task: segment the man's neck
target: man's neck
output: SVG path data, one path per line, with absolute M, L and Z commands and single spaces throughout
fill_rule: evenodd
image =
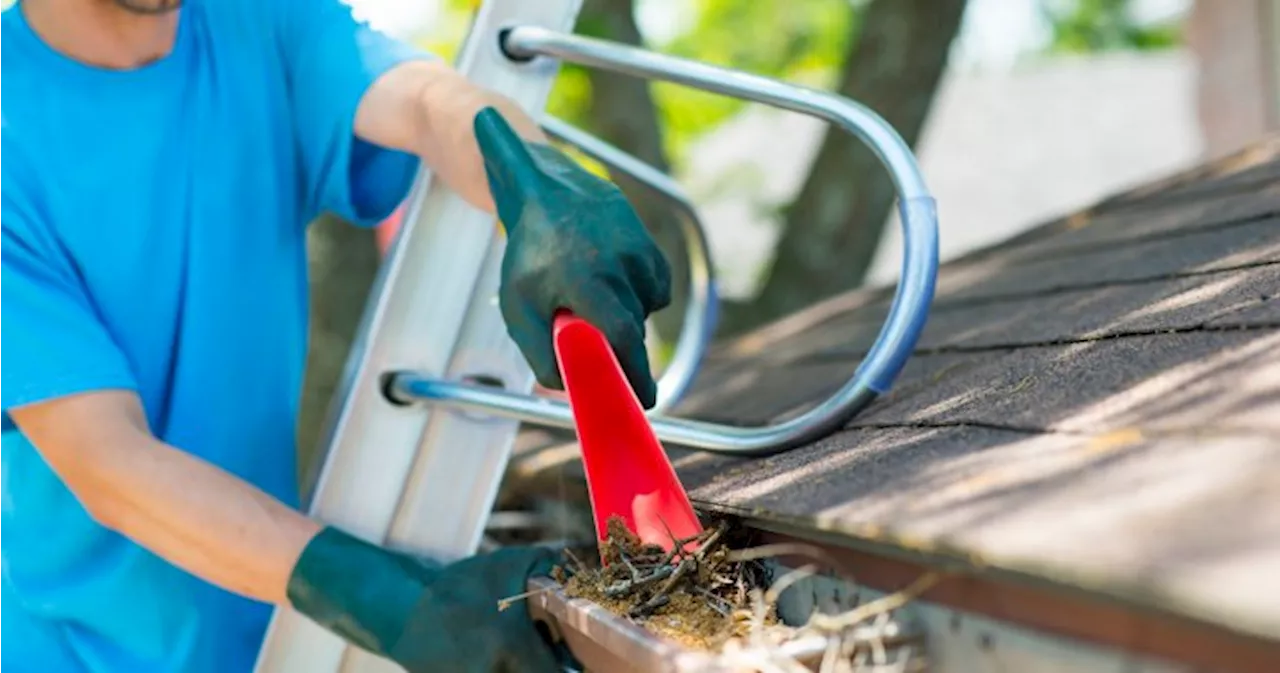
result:
M 15 10 L 22 11 L 28 25 L 51 48 L 77 61 L 101 68 L 124 70 L 138 68 L 165 57 L 172 49 L 177 33 L 178 11 L 155 15 L 134 13 L 120 7 L 110 0 L 22 0 Z

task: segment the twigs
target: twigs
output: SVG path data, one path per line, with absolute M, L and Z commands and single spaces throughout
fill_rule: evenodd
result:
M 695 587 L 695 591 L 700 595 L 706 597 L 713 608 L 724 617 L 730 617 L 732 606 L 729 602 L 713 593 L 705 588 L 701 587 Z
M 785 626 L 777 620 L 778 605 L 789 588 L 814 577 L 820 568 L 848 577 L 838 563 L 820 547 L 797 543 L 774 544 L 742 549 L 729 549 L 729 527 L 721 522 L 683 540 L 667 532 L 670 544 L 646 546 L 617 519 L 611 521 L 606 538 L 599 543 L 603 567 L 588 567 L 569 553 L 575 574 L 564 585 L 569 596 L 593 600 L 616 614 L 642 623 L 655 634 L 691 647 L 710 651 L 729 670 L 796 673 L 856 673 L 869 670 L 913 672 L 922 664 L 922 642 L 907 628 L 897 610 L 938 582 L 938 575 L 927 574 L 896 593 L 863 603 L 841 614 L 812 614 L 803 626 Z M 798 558 L 809 561 L 767 583 L 764 558 Z
M 558 586 L 553 585 L 540 589 L 530 591 L 500 599 L 497 604 L 499 611 L 503 611 L 512 606 L 515 602 L 526 599 L 539 594 L 555 590 Z
M 633 567 L 631 579 L 609 585 L 604 591 L 605 596 L 618 597 L 627 595 L 645 584 L 667 578 L 673 575 L 673 567 L 668 565 L 655 568 L 647 574 L 641 576 Z
M 718 548 L 727 528 L 726 524 L 706 529 L 695 535 L 678 539 L 667 529 L 672 541 L 668 552 L 655 552 L 653 547 L 640 545 L 630 536 L 614 530 L 611 523 L 608 544 L 610 559 L 620 562 L 627 572 L 627 577 L 609 583 L 603 590 L 605 597 L 630 599 L 634 602 L 626 614 L 633 618 L 644 618 L 671 604 L 673 592 L 679 591 L 706 599 L 709 607 L 718 614 L 727 615 L 731 605 L 728 599 L 715 593 L 714 588 L 731 586 L 734 582 L 720 567 L 724 554 L 711 558 Z M 660 585 L 652 589 L 648 586 L 660 581 Z
M 565 555 L 574 565 L 575 571 L 582 572 L 586 570 L 587 568 L 586 564 L 581 561 L 571 549 L 566 547 L 563 551 Z
M 815 566 L 810 564 L 785 573 L 765 591 L 751 590 L 751 609 L 741 616 L 749 625 L 746 633 L 725 643 L 718 656 L 720 665 L 747 671 L 799 671 L 825 673 L 854 673 L 862 671 L 917 671 L 924 664 L 920 645 L 894 612 L 936 584 L 942 577 L 935 573 L 927 573 L 899 591 L 864 604 L 838 615 L 812 614 L 804 626 L 797 628 L 780 625 L 766 626 L 760 617 L 774 608 L 786 589 L 814 574 Z M 789 649 L 788 643 L 814 642 L 822 644 L 819 650 L 810 645 L 799 650 Z M 764 548 L 755 548 L 740 557 L 760 555 Z M 788 545 L 775 545 L 775 551 Z M 783 553 L 795 553 L 794 547 Z
M 738 561 L 744 561 L 778 557 L 791 554 L 802 555 L 834 564 L 834 558 L 820 547 L 812 545 L 797 543 L 775 543 L 739 550 L 734 550 L 728 554 L 729 560 Z
M 816 569 L 814 565 L 810 564 L 791 571 L 772 584 L 764 596 L 764 600 L 768 603 L 775 604 L 785 589 L 797 582 L 807 577 L 811 576 Z
M 899 608 L 936 584 L 942 577 L 937 573 L 926 573 L 898 592 L 885 596 L 840 615 L 830 616 L 815 612 L 810 619 L 810 626 L 827 631 L 837 631 L 852 627 L 870 618 Z
M 572 596 L 595 600 L 618 614 L 646 624 L 689 645 L 706 649 L 732 635 L 739 626 L 732 619 L 735 612 L 748 605 L 749 591 L 760 586 L 763 569 L 756 561 L 731 561 L 726 543 L 730 528 L 725 522 L 708 526 L 694 535 L 682 538 L 676 536 L 667 528 L 668 542 L 660 546 L 642 543 L 618 518 L 609 521 L 606 538 L 600 542 L 601 567 L 579 572 L 566 585 L 566 591 Z

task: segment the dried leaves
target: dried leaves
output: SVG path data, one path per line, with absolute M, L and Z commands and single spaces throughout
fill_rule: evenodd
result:
M 821 565 L 832 565 L 832 560 L 820 548 L 798 544 L 780 544 L 731 550 L 725 540 L 729 529 L 722 523 L 690 539 L 673 539 L 672 551 L 643 543 L 616 517 L 609 522 L 608 535 L 599 547 L 604 567 L 590 567 L 566 550 L 571 563 L 552 574 L 570 597 L 587 599 L 637 623 L 657 635 L 687 647 L 712 652 L 717 663 L 731 670 L 836 673 L 859 673 L 870 670 L 915 673 L 927 665 L 919 634 L 898 618 L 897 610 L 938 581 L 938 576 L 928 573 L 900 591 L 857 606 L 843 614 L 831 615 L 814 612 L 804 625 L 786 626 L 776 618 L 776 604 L 785 588 L 811 575 L 818 564 L 803 566 L 770 583 L 761 559 L 790 554 L 808 555 Z
M 606 565 L 599 568 L 588 568 L 579 561 L 572 564 L 565 576 L 556 578 L 564 584 L 568 595 L 593 600 L 618 614 L 632 619 L 663 636 L 700 649 L 712 649 L 728 638 L 742 634 L 743 620 L 734 618 L 736 612 L 749 610 L 751 591 L 765 585 L 765 571 L 757 561 L 732 561 L 723 540 L 728 527 L 723 523 L 688 539 L 673 538 L 671 552 L 654 545 L 645 545 L 616 517 L 609 521 L 608 535 L 601 545 L 601 555 Z

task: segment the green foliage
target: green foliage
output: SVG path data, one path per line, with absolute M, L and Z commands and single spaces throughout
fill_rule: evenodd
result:
M 416 40 L 417 45 L 451 62 L 456 59 L 457 53 L 470 28 L 471 22 L 480 5 L 480 0 L 443 0 L 431 22 L 430 29 Z
M 677 32 L 668 40 L 647 47 L 670 54 L 820 88 L 832 87 L 851 39 L 856 39 L 864 0 L 686 0 L 691 4 L 680 18 Z M 1037 0 L 1052 23 L 1051 52 L 1079 53 L 1121 49 L 1159 49 L 1178 45 L 1181 40 L 1181 26 L 1175 21 L 1149 25 L 1134 19 L 1131 0 Z M 742 110 L 746 102 L 667 83 L 653 83 L 652 88 L 663 130 L 666 153 L 678 171 L 692 143 Z M 591 82 L 584 68 L 565 64 L 548 100 L 548 112 L 578 126 L 590 129 Z M 429 35 L 420 43 L 445 57 L 453 59 L 480 0 L 445 0 Z M 585 11 L 574 32 L 595 37 L 607 37 L 607 25 Z M 638 7 L 651 0 L 633 0 Z
M 858 3 L 847 0 L 807 0 L 798 4 L 787 0 L 693 0 L 692 17 L 668 43 L 646 45 L 666 53 L 813 86 L 828 87 L 840 69 L 844 51 L 856 25 Z M 654 83 L 653 90 L 664 132 L 665 151 L 678 167 L 690 143 L 743 109 L 744 102 L 667 83 Z M 562 67 L 548 101 L 548 111 L 559 118 L 588 129 L 592 86 L 585 69 L 568 63 Z M 478 0 L 445 0 L 429 34 L 419 43 L 445 58 L 453 59 L 479 4 Z M 584 12 L 574 32 L 604 38 L 607 27 Z
M 1082 53 L 1123 50 L 1154 50 L 1176 47 L 1182 42 L 1181 25 L 1176 20 L 1152 24 L 1142 23 L 1134 17 L 1132 0 L 1075 0 L 1063 1 L 1041 0 L 1041 7 L 1052 23 L 1052 39 L 1049 52 Z
M 462 44 L 468 33 L 473 19 L 481 4 L 481 0 L 444 0 L 428 32 L 419 37 L 417 44 L 449 61 L 455 61 Z M 586 127 L 591 89 L 585 69 L 570 64 L 563 66 L 550 94 L 547 109 L 550 114 L 581 127 Z M 574 148 L 562 147 L 565 151 L 584 164 L 587 169 L 598 175 L 607 176 L 607 169 Z
M 856 22 L 857 14 L 849 0 L 807 0 L 801 3 L 782 0 L 701 0 L 687 29 L 661 48 L 665 53 L 812 86 L 829 87 L 837 74 Z M 678 166 L 684 155 L 684 149 L 694 140 L 740 111 L 746 104 L 739 100 L 665 83 L 654 84 L 654 92 L 666 136 L 666 150 Z

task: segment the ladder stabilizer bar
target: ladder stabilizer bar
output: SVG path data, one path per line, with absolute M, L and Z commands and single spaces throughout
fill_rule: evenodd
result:
M 522 24 L 499 32 L 500 48 L 512 60 L 527 61 L 543 56 L 632 76 L 666 81 L 822 118 L 861 139 L 886 168 L 896 188 L 904 239 L 903 269 L 888 316 L 871 349 L 849 381 L 831 397 L 805 413 L 787 421 L 760 427 L 738 427 L 658 416 L 651 419 L 660 440 L 709 452 L 740 455 L 768 455 L 804 445 L 840 428 L 870 402 L 890 388 L 913 349 L 925 324 L 934 293 L 938 262 L 938 233 L 936 207 L 911 150 L 892 126 L 870 109 L 839 95 L 602 40 Z M 488 414 L 544 426 L 573 428 L 571 407 L 559 401 L 508 392 L 493 388 L 437 379 L 412 372 L 393 372 L 386 392 L 393 401 L 405 404 L 423 402 Z

